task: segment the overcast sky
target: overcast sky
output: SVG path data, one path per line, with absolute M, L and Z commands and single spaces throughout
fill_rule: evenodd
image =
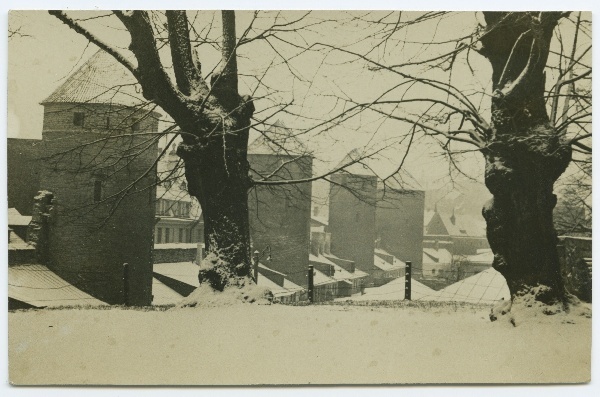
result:
M 309 28 L 279 34 L 284 40 L 273 40 L 276 50 L 263 41 L 256 41 L 241 48 L 239 54 L 240 90 L 242 94 L 253 92 L 255 98 L 266 97 L 256 101 L 256 118 L 264 118 L 273 112 L 274 106 L 293 101 L 288 113 L 277 114 L 272 120 L 281 119 L 287 126 L 301 131 L 318 124 L 348 107 L 347 98 L 357 102 L 369 102 L 402 80 L 390 73 L 373 71 L 367 62 L 361 61 L 339 51 L 325 52 L 303 52 L 289 43 L 302 44 L 324 43 L 367 54 L 376 39 L 365 40 L 364 36 L 377 30 L 365 20 L 375 20 L 387 14 L 383 12 L 368 15 L 364 13 L 314 12 L 298 24 Z M 38 104 L 63 82 L 65 78 L 97 51 L 96 47 L 44 11 L 13 11 L 10 16 L 10 24 L 19 28 L 26 37 L 16 37 L 9 41 L 8 74 L 8 137 L 41 138 L 43 107 Z M 304 142 L 315 154 L 317 172 L 326 171 L 338 163 L 350 149 L 357 148 L 370 152 L 385 146 L 390 148 L 369 164 L 383 177 L 394 171 L 406 152 L 410 125 L 369 112 L 365 112 L 324 133 L 313 132 L 301 136 Z M 401 34 L 396 34 L 389 44 L 369 53 L 369 57 L 387 64 L 396 64 L 423 58 L 452 49 L 455 43 L 432 46 L 420 44 L 468 36 L 483 21 L 479 13 L 464 12 L 406 28 Z M 405 68 L 407 72 L 415 74 L 426 73 L 429 78 L 448 79 L 464 93 L 482 93 L 471 98 L 488 118 L 490 68 L 486 60 L 473 52 L 469 59 L 469 68 L 462 59 L 450 76 L 439 70 L 423 71 L 422 66 Z M 437 141 L 427 137 L 413 142 L 403 168 L 425 189 L 447 184 L 449 166 Z M 89 28 L 125 53 L 129 38 L 117 18 L 107 17 L 85 22 Z M 213 23 L 208 38 L 220 39 L 220 13 L 209 11 L 189 15 L 197 30 L 204 34 Z M 480 181 L 484 167 L 480 153 L 467 153 L 458 157 L 463 170 Z M 217 65 L 221 55 L 207 43 L 198 47 L 203 75 L 209 74 Z M 414 96 L 445 99 L 436 91 L 421 86 L 409 93 Z M 237 12 L 238 37 L 252 19 L 252 12 Z M 256 32 L 271 24 L 276 13 L 261 13 L 261 18 L 253 23 Z M 298 19 L 306 13 L 288 11 L 279 15 L 279 23 Z M 106 12 L 87 12 L 76 16 L 83 19 L 106 14 Z M 401 88 L 390 93 L 386 98 L 394 99 L 407 93 Z M 414 19 L 419 13 L 403 13 L 401 21 Z M 424 108 L 419 104 L 405 110 L 417 114 Z M 362 21 L 351 23 L 351 17 L 362 16 Z M 468 150 L 468 146 L 458 144 L 457 149 Z M 257 76 L 261 76 L 262 84 L 257 84 Z M 393 23 L 395 16 L 386 20 Z M 282 63 L 282 57 L 290 61 Z M 255 130 L 251 136 L 259 136 Z

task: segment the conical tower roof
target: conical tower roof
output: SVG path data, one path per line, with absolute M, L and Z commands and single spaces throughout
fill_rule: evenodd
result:
M 337 165 L 335 169 L 342 167 L 348 164 L 352 164 L 343 169 L 340 173 L 346 173 L 354 175 L 365 176 L 377 176 L 373 170 L 365 164 L 361 160 L 364 156 L 359 150 L 355 148 L 348 153 Z M 354 163 L 352 162 L 357 161 Z
M 130 72 L 110 55 L 103 50 L 99 50 L 92 56 L 78 69 L 67 78 L 65 82 L 56 89 L 51 95 L 41 102 L 42 105 L 53 103 L 95 103 L 131 106 L 141 105 L 145 102 L 141 92 L 141 88 Z
M 269 154 L 287 156 L 293 156 L 310 155 L 307 147 L 295 137 L 290 129 L 286 127 L 284 123 L 279 120 L 269 127 L 266 134 L 261 135 L 249 144 L 248 149 L 248 154 Z

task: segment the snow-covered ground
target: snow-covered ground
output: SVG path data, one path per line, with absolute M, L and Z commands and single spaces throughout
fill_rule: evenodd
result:
M 181 308 L 164 311 L 149 311 L 114 309 L 43 310 L 8 313 L 10 381 L 15 384 L 213 384 L 333 384 L 416 383 L 522 383 L 587 382 L 590 378 L 591 319 L 583 317 L 569 318 L 569 323 L 556 316 L 526 321 L 514 328 L 506 322 L 493 323 L 488 320 L 489 308 L 480 306 L 428 303 L 395 307 L 334 305 L 298 306 L 241 304 L 223 307 Z

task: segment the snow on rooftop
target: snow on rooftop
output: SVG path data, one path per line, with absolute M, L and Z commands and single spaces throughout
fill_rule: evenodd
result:
M 439 263 L 443 264 L 452 262 L 452 255 L 447 249 L 423 248 L 423 263 Z
M 309 253 L 309 262 L 315 262 L 334 266 L 335 264 L 324 256 L 320 254 L 318 256 L 311 253 L 310 255 Z
M 198 245 L 198 243 L 158 243 L 153 245 L 155 250 L 168 249 L 197 249 Z
M 34 246 L 26 242 L 13 231 L 9 229 L 9 234 L 8 249 L 11 250 L 35 250 Z
M 351 297 L 351 300 L 357 300 L 361 301 L 368 300 L 405 300 L 405 276 L 393 280 L 388 283 L 378 287 L 365 289 L 365 294 Z M 411 300 L 428 300 L 437 295 L 437 292 L 412 278 L 411 279 Z
M 459 301 L 473 303 L 493 303 L 499 300 L 510 300 L 510 293 L 504 277 L 499 272 L 492 268 L 484 271 L 457 282 L 439 291 L 435 300 L 444 301 Z
M 8 266 L 8 297 L 38 307 L 74 306 L 81 305 L 88 305 L 99 306 L 107 304 L 82 291 L 69 283 L 60 277 L 45 266 L 37 264 L 31 264 L 27 265 Z
M 11 226 L 28 226 L 31 221 L 32 217 L 30 216 L 25 216 L 21 214 L 20 213 L 16 208 L 9 208 L 8 211 L 8 225 Z

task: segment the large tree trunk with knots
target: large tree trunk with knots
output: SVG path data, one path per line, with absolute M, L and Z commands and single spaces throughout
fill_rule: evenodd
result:
M 567 309 L 567 296 L 561 274 L 557 250 L 557 237 L 553 224 L 552 215 L 556 200 L 553 190 L 554 183 L 565 170 L 571 159 L 571 146 L 555 129 L 548 116 L 544 99 L 545 79 L 544 69 L 548 58 L 553 31 L 562 13 L 544 12 L 511 13 L 489 12 L 484 14 L 488 28 L 482 39 L 480 52 L 489 60 L 493 68 L 492 131 L 490 142 L 482 151 L 486 159 L 485 182 L 493 197 L 483 210 L 487 225 L 488 240 L 494 253 L 493 267 L 505 276 L 513 301 L 504 305 L 490 316 L 495 320 L 498 311 L 505 315 L 516 304 L 540 308 L 548 315 Z

